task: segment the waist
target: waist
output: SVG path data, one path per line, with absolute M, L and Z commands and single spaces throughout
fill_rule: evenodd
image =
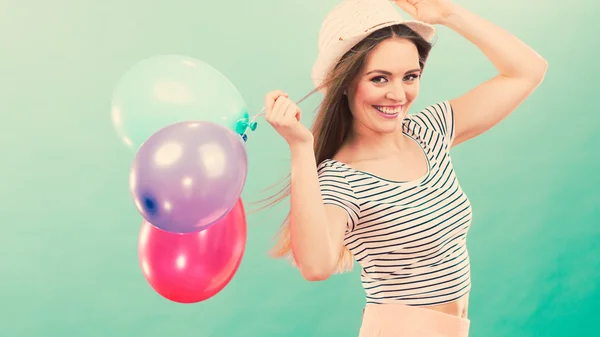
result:
M 422 307 L 421 308 L 438 312 L 458 317 L 468 319 L 469 292 L 460 298 L 454 301 L 442 304 L 435 305 Z
M 367 304 L 364 309 L 360 337 L 381 336 L 379 335 L 389 336 L 401 335 L 404 336 L 422 336 L 439 335 L 457 337 L 463 337 L 468 336 L 470 324 L 469 319 L 434 310 L 430 307 L 422 307 L 408 306 L 400 304 Z
M 421 309 L 433 311 L 449 315 L 467 319 L 468 318 L 469 296 L 468 292 L 460 297 L 452 301 L 440 304 L 424 306 L 414 305 L 409 306 Z M 371 303 L 367 303 L 368 306 L 377 305 L 389 305 L 387 306 L 402 305 L 407 306 L 407 305 L 396 302 L 388 302 L 379 304 Z M 363 308 L 363 313 L 365 311 Z

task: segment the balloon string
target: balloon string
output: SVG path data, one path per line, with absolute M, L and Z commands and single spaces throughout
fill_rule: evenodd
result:
M 255 121 L 257 117 L 264 115 L 265 115 L 265 111 L 264 113 L 265 107 L 263 107 L 260 112 L 252 117 L 250 121 L 250 124 L 254 122 Z
M 265 114 L 265 107 L 263 107 L 260 112 L 244 122 L 244 130 L 242 134 L 241 135 L 245 143 L 247 140 L 247 133 L 249 127 L 252 131 L 256 129 L 256 124 L 255 120 L 260 116 L 266 115 Z M 295 103 L 298 105 L 315 92 L 317 90 L 313 90 L 307 94 L 298 101 Z
M 265 107 L 263 107 L 260 112 L 252 117 L 250 123 L 253 123 L 256 119 L 257 117 L 265 115 Z M 294 104 L 298 104 L 297 105 L 301 103 L 307 98 L 315 91 L 313 90 L 307 94 Z

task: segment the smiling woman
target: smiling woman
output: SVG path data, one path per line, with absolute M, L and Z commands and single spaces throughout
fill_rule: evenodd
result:
M 450 157 L 450 148 L 485 131 L 512 112 L 542 82 L 547 63 L 536 53 L 513 36 L 446 0 L 396 1 L 399 6 L 421 21 L 405 21 L 388 0 L 346 0 L 331 11 L 323 23 L 319 37 L 319 52 L 312 75 L 316 90 L 326 93 L 311 131 L 300 124 L 301 110 L 281 91 L 272 91 L 265 96 L 266 119 L 289 144 L 292 155 L 291 181 L 274 202 L 291 195 L 290 213 L 282 228 L 279 244 L 273 254 L 278 257 L 288 256 L 308 281 L 326 280 L 332 273 L 350 270 L 354 258 L 362 267 L 361 278 L 367 301 L 360 336 L 467 336 L 469 331 L 468 300 L 471 287 L 470 262 L 466 241 L 472 218 L 472 208 L 456 177 Z M 420 82 L 435 33 L 433 24 L 445 24 L 476 44 L 496 66 L 500 74 L 459 98 L 437 102 L 412 115 L 407 113 L 419 94 Z
M 400 37 L 412 33 L 406 28 L 404 32 L 399 32 L 395 38 L 383 40 L 367 55 L 365 64 L 344 93 L 347 97 L 355 124 L 353 137 L 360 135 L 374 141 L 380 141 L 370 137 L 397 136 L 393 133 L 400 125 L 396 117 L 405 118 L 407 112 L 419 93 L 421 68 L 419 64 L 420 56 L 419 51 L 412 41 Z

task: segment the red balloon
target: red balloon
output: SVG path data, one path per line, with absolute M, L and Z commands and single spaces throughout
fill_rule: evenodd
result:
M 199 232 L 180 234 L 167 232 L 157 228 L 144 220 L 139 237 L 138 255 L 144 277 L 155 291 L 165 298 L 178 303 L 196 303 L 210 298 L 222 290 L 230 281 L 240 265 L 245 249 L 247 235 L 246 228 L 246 219 L 243 204 L 240 197 L 232 210 L 224 217 L 206 229 Z

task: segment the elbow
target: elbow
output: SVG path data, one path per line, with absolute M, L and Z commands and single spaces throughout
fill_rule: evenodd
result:
M 301 274 L 304 279 L 311 282 L 325 281 L 332 275 L 333 271 L 333 267 L 329 267 L 329 263 L 327 266 L 323 265 L 324 266 L 304 266 L 299 268 Z
M 542 83 L 545 77 L 548 67 L 548 62 L 544 59 L 540 57 L 538 62 L 536 66 L 529 69 L 531 69 L 529 77 L 534 84 L 534 85 L 538 85 Z
M 510 73 L 500 73 L 506 77 L 520 80 L 523 83 L 528 85 L 526 86 L 535 88 L 542 83 L 545 77 L 548 67 L 548 63 L 545 59 L 538 55 L 536 59 L 526 63 L 527 64 L 523 64 L 521 69 L 517 71 L 516 69 Z
M 325 281 L 332 275 L 336 267 L 337 261 L 331 256 L 321 249 L 313 248 L 310 252 L 304 251 L 303 255 L 292 243 L 292 254 L 294 258 L 295 264 L 301 275 L 306 280 L 312 282 Z M 320 252 L 315 252 L 316 250 Z
M 542 58 L 540 61 L 541 64 L 540 64 L 536 79 L 541 83 L 543 80 L 546 74 L 548 67 L 548 62 L 544 59 Z
M 324 271 L 319 271 L 313 270 L 309 271 L 305 270 L 301 270 L 301 274 L 303 278 L 307 281 L 312 282 L 326 281 L 331 275 L 332 274 Z
M 544 75 L 545 74 L 548 68 L 548 61 L 543 58 L 541 60 L 543 71 Z

